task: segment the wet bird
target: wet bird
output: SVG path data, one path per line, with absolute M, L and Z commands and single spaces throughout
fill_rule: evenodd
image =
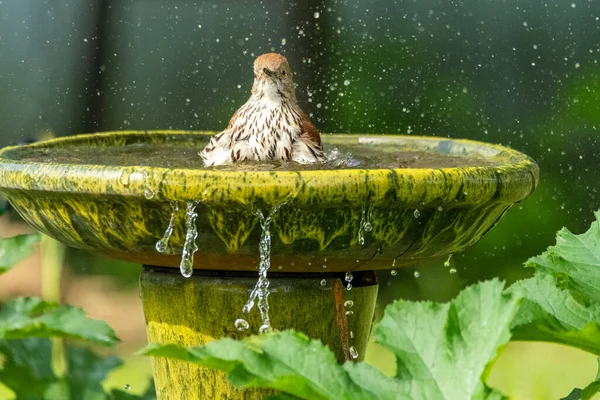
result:
M 254 82 L 249 100 L 234 113 L 226 129 L 212 138 L 209 143 L 200 154 L 206 166 L 213 166 L 233 163 L 248 160 L 260 161 L 275 160 L 291 160 L 301 163 L 311 163 L 326 160 L 322 150 L 320 134 L 297 103 L 292 74 L 287 59 L 280 54 L 269 53 L 259 56 L 254 63 Z

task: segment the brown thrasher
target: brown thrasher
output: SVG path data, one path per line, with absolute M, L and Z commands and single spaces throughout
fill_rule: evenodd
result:
M 209 143 L 200 154 L 206 166 L 213 166 L 248 160 L 262 161 L 269 160 L 291 160 L 301 163 L 309 163 L 327 160 L 322 151 L 320 134 L 297 103 L 292 75 L 287 59 L 280 54 L 269 53 L 259 56 L 254 63 L 254 82 L 249 100 L 235 112 L 226 129 L 212 138 Z

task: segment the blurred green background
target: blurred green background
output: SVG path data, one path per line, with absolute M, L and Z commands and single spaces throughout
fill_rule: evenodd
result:
M 379 311 L 394 298 L 448 300 L 467 284 L 496 276 L 511 282 L 528 275 L 521 263 L 553 243 L 555 232 L 563 226 L 582 233 L 592 220 L 592 212 L 600 207 L 600 133 L 600 2 L 589 0 L 563 1 L 498 0 L 324 1 L 282 1 L 94 0 L 1 0 L 0 9 L 0 146 L 53 136 L 121 129 L 223 129 L 234 111 L 247 99 L 252 80 L 251 64 L 257 55 L 274 50 L 287 56 L 294 71 L 299 101 L 322 132 L 422 134 L 481 140 L 510 146 L 533 157 L 541 167 L 541 182 L 533 197 L 515 206 L 487 236 L 469 250 L 452 258 L 453 274 L 441 261 L 400 271 L 395 277 L 382 272 Z M 517 344 L 506 351 L 492 377 L 493 382 L 519 399 L 545 399 L 567 394 L 575 377 L 585 384 L 595 375 L 594 357 L 556 346 Z M 70 250 L 66 259 L 72 277 L 104 276 L 122 292 L 135 291 L 139 269 Z M 10 288 L 2 287 L 0 294 L 13 294 Z

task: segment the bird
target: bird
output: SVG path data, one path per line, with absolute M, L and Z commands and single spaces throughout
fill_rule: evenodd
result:
M 298 105 L 291 71 L 287 58 L 277 53 L 266 53 L 256 58 L 254 62 L 254 80 L 250 97 L 243 106 L 235 112 L 225 130 L 212 137 L 200 154 L 206 167 L 230 164 L 245 161 L 261 161 L 278 160 L 293 161 L 304 164 L 327 161 L 323 152 L 320 134 L 307 115 Z

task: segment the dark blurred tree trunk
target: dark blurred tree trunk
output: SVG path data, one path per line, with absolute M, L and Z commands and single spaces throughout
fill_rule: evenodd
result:
M 331 13 L 327 12 L 329 0 L 307 0 L 297 2 L 289 6 L 292 11 L 290 17 L 290 38 L 286 47 L 294 52 L 287 54 L 294 71 L 301 71 L 301 73 L 296 72 L 297 77 L 295 80 L 298 85 L 298 99 L 308 113 L 312 114 L 317 122 L 325 116 L 325 108 L 317 108 L 316 104 L 325 102 L 329 64 L 331 58 L 328 50 L 331 25 Z
M 86 109 L 84 113 L 84 127 L 86 132 L 94 132 L 102 130 L 103 120 L 103 116 L 105 112 L 104 93 L 107 88 L 107 75 L 105 71 L 109 62 L 108 56 L 110 52 L 111 22 L 114 18 L 115 9 L 112 5 L 110 0 L 96 0 L 96 7 L 97 10 L 93 32 L 93 39 L 96 45 L 91 64 L 88 70 L 88 76 L 86 80 Z

